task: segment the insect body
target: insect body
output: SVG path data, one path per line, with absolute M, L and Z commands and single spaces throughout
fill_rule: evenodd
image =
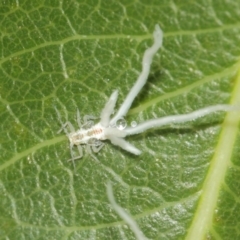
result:
M 94 125 L 93 123 L 94 117 L 90 116 L 85 116 L 83 126 L 81 123 L 79 111 L 77 111 L 77 121 L 79 128 L 76 132 L 71 122 L 62 123 L 60 115 L 57 109 L 56 110 L 59 119 L 62 125 L 62 127 L 59 132 L 64 130 L 70 142 L 71 161 L 83 157 L 82 145 L 86 145 L 87 152 L 94 158 L 96 157 L 91 152 L 98 152 L 104 146 L 102 140 L 110 140 L 112 144 L 116 145 L 129 152 L 136 155 L 138 155 L 142 152 L 124 139 L 126 136 L 131 135 L 138 134 L 151 128 L 154 128 L 173 123 L 181 123 L 193 120 L 217 111 L 227 111 L 240 110 L 239 108 L 229 105 L 220 104 L 200 109 L 190 113 L 179 115 L 167 116 L 162 118 L 152 119 L 139 124 L 137 126 L 118 129 L 116 123 L 126 115 L 135 98 L 146 82 L 150 71 L 150 66 L 154 55 L 162 45 L 163 35 L 162 31 L 158 25 L 156 25 L 155 30 L 153 34 L 154 38 L 154 44 L 145 51 L 142 62 L 142 71 L 133 87 L 131 89 L 123 103 L 115 115 L 111 119 L 118 96 L 118 91 L 114 91 L 102 111 L 100 117 L 100 122 Z M 74 157 L 73 150 L 74 145 L 77 146 L 79 155 Z
M 100 124 L 96 124 L 98 125 L 94 125 L 92 128 L 86 129 L 81 129 L 75 132 L 70 133 L 68 136 L 72 143 L 75 145 L 83 144 L 87 144 L 92 138 L 100 140 L 106 140 L 106 137 L 104 133 L 104 129 Z
M 101 115 L 101 119 L 99 123 L 92 125 L 92 120 L 85 116 L 84 119 L 84 126 L 81 125 L 80 116 L 79 112 L 77 112 L 77 119 L 79 130 L 75 131 L 74 127 L 70 122 L 62 123 L 61 119 L 60 114 L 56 108 L 59 120 L 63 126 L 59 131 L 60 133 L 63 129 L 69 139 L 70 143 L 71 161 L 82 157 L 83 154 L 81 145 L 85 144 L 87 152 L 92 155 L 93 158 L 95 158 L 91 151 L 97 152 L 105 145 L 100 141 L 108 139 L 114 144 L 119 146 L 135 154 L 140 154 L 139 150 L 127 142 L 123 139 L 127 134 L 127 133 L 119 129 L 114 126 L 110 126 L 110 116 L 114 109 L 118 94 L 116 90 L 111 96 L 109 100 L 102 111 Z M 80 154 L 76 157 L 74 157 L 73 150 L 73 145 L 76 145 Z M 70 128 L 70 132 L 68 131 Z
M 108 139 L 111 139 L 111 135 L 114 135 L 120 137 L 125 137 L 126 133 L 123 131 L 119 130 L 115 128 L 107 127 L 109 128 L 104 127 L 99 123 L 97 123 L 97 124 L 91 127 L 92 128 L 84 129 L 82 128 L 76 131 L 67 134 L 70 141 L 70 144 L 73 145 L 89 144 L 95 147 L 98 147 L 98 148 L 95 148 L 97 152 L 100 145 L 104 144 L 100 142 L 100 141 Z
M 114 110 L 118 95 L 118 91 L 114 91 L 102 111 L 100 118 L 100 122 L 92 126 L 92 117 L 89 119 L 84 117 L 84 126 L 81 125 L 79 110 L 77 113 L 77 119 L 79 130 L 75 131 L 74 127 L 70 122 L 62 123 L 60 115 L 57 109 L 56 110 L 59 120 L 63 126 L 59 131 L 60 133 L 63 129 L 69 139 L 70 143 L 71 160 L 74 160 L 78 158 L 81 158 L 83 154 L 81 145 L 85 144 L 87 152 L 94 156 L 91 151 L 98 152 L 103 146 L 102 140 L 110 140 L 112 144 L 117 145 L 126 150 L 132 153 L 137 155 L 141 153 L 141 151 L 123 139 L 127 134 L 126 132 L 117 128 L 116 125 L 117 120 L 125 116 L 131 106 L 133 101 L 142 88 L 146 82 L 150 71 L 150 67 L 153 57 L 162 45 L 163 35 L 162 31 L 158 25 L 156 25 L 155 30 L 153 34 L 154 40 L 154 44 L 150 48 L 145 51 L 142 62 L 142 71 L 134 86 L 130 91 L 127 97 L 117 113 L 111 120 L 110 117 Z M 73 150 L 73 145 L 76 145 L 80 154 L 76 157 L 74 157 Z

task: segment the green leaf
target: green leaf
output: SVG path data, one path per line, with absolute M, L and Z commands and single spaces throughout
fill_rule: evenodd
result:
M 135 239 L 133 232 L 113 209 L 107 197 L 106 184 L 112 181 L 113 193 L 117 203 L 130 213 L 148 239 L 240 239 L 240 180 L 240 149 L 239 112 L 215 113 L 192 122 L 176 125 L 171 125 L 126 138 L 144 153 L 139 156 L 135 156 L 112 145 L 107 141 L 103 149 L 93 158 L 85 152 L 83 158 L 75 162 L 76 168 L 68 160 L 70 155 L 68 138 L 63 134 L 56 134 L 61 127 L 55 108 L 60 111 L 63 121 L 69 120 L 76 127 L 76 110 L 80 109 L 81 115 L 93 115 L 98 117 L 108 98 L 115 88 L 119 90 L 119 97 L 116 109 L 120 106 L 141 71 L 141 62 L 144 51 L 153 43 L 152 34 L 155 24 L 159 24 L 165 33 L 163 47 L 155 56 L 147 84 L 136 99 L 126 119 L 129 125 L 133 120 L 138 122 L 169 115 L 186 113 L 203 107 L 221 103 L 240 104 L 240 45 L 240 2 L 233 0 L 205 1 L 159 1 L 155 0 L 131 1 L 85 1 L 81 0 L 59 1 L 42 1 L 7 0 L 0 3 L 0 65 L 0 124 L 0 239 Z

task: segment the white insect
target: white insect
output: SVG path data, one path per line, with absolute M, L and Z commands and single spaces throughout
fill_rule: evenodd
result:
M 102 148 L 104 144 L 101 140 L 110 140 L 112 144 L 116 145 L 129 152 L 136 155 L 141 154 L 141 151 L 131 144 L 123 139 L 124 137 L 140 133 L 149 129 L 154 128 L 173 123 L 181 123 L 197 119 L 198 118 L 207 115 L 216 111 L 229 111 L 236 110 L 236 107 L 229 105 L 225 105 L 223 104 L 206 107 L 187 114 L 167 116 L 162 118 L 152 119 L 137 125 L 138 126 L 123 128 L 117 128 L 117 121 L 121 119 L 126 115 L 134 100 L 146 82 L 150 71 L 150 67 L 153 57 L 162 45 L 163 37 L 163 33 L 158 24 L 156 26 L 153 34 L 154 40 L 154 44 L 145 51 L 142 62 L 142 71 L 136 82 L 132 88 L 118 111 L 112 119 L 111 118 L 118 96 L 118 91 L 114 91 L 102 111 L 100 117 L 100 122 L 94 125 L 93 123 L 94 117 L 90 116 L 85 116 L 83 126 L 81 123 L 79 111 L 77 111 L 77 122 L 80 130 L 75 131 L 74 127 L 69 121 L 63 124 L 61 120 L 59 112 L 56 110 L 59 119 L 63 127 L 58 132 L 64 131 L 69 139 L 70 145 L 71 160 L 79 159 L 83 156 L 82 145 L 86 145 L 87 152 L 94 158 L 95 158 L 92 152 L 98 152 Z M 74 145 L 78 147 L 79 156 L 74 156 L 73 149 Z M 70 133 L 68 130 L 69 127 Z

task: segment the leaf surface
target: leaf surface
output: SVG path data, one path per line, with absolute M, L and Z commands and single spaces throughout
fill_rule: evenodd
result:
M 64 122 L 68 120 L 77 128 L 76 109 L 80 110 L 81 116 L 88 115 L 99 116 L 108 98 L 115 89 L 119 89 L 118 109 L 140 73 L 143 53 L 153 43 L 152 34 L 155 24 L 159 24 L 165 33 L 163 46 L 154 58 L 148 82 L 134 102 L 126 118 L 129 125 L 133 121 L 142 122 L 148 119 L 190 112 L 204 107 L 221 103 L 240 106 L 240 47 L 240 1 L 206 1 L 118 1 L 42 1 L 9 1 L 0 2 L 0 117 L 1 123 L 0 132 L 0 239 L 136 239 L 131 230 L 113 209 L 108 200 L 106 192 L 107 182 L 112 182 L 114 195 L 118 204 L 128 211 L 148 239 L 240 239 L 240 233 L 240 187 L 240 134 L 239 127 L 240 113 L 236 111 L 227 113 L 219 112 L 185 124 L 171 125 L 126 138 L 144 153 L 137 157 L 112 145 L 109 141 L 94 159 L 85 151 L 82 159 L 75 162 L 76 168 L 67 160 L 70 156 L 68 139 L 63 133 L 56 134 L 61 127 L 55 108 L 59 111 Z

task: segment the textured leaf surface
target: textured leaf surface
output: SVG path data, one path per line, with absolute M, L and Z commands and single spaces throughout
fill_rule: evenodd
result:
M 64 121 L 69 120 L 76 126 L 76 109 L 79 108 L 82 116 L 87 114 L 98 116 L 105 103 L 113 90 L 118 89 L 120 94 L 117 108 L 121 103 L 141 71 L 141 60 L 145 49 L 151 45 L 154 26 L 157 22 L 164 31 L 164 46 L 154 58 L 148 83 L 134 103 L 126 119 L 129 123 L 174 114 L 186 113 L 206 106 L 222 103 L 240 104 L 240 43 L 240 1 L 212 1 L 208 0 L 192 1 L 95 1 L 76 1 L 10 0 L 0 2 L 0 132 L 0 239 L 134 239 L 134 234 L 112 208 L 106 196 L 106 183 L 111 180 L 116 201 L 129 212 L 139 225 L 146 237 L 150 239 L 240 239 L 240 149 L 239 112 L 217 113 L 189 123 L 167 127 L 128 138 L 130 142 L 144 152 L 139 156 L 134 156 L 114 146 L 107 142 L 95 160 L 85 153 L 81 160 L 76 162 L 76 169 L 66 160 L 70 157 L 68 140 L 64 134 L 56 134 L 60 127 L 55 108 L 60 111 Z

